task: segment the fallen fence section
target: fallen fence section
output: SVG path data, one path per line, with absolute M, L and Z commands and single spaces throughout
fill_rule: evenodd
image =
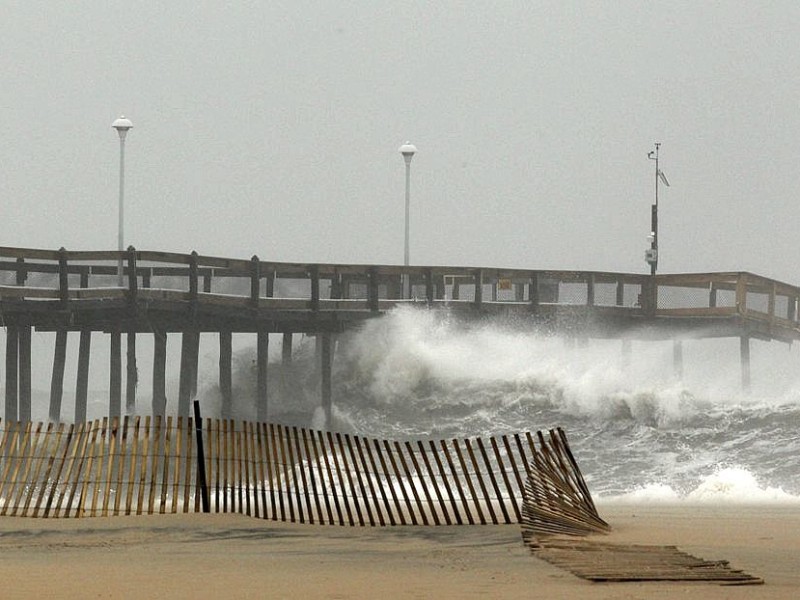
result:
M 666 581 L 702 581 L 717 582 L 723 585 L 742 585 L 763 584 L 764 580 L 730 567 L 728 561 L 710 561 L 687 554 L 672 546 L 659 546 L 603 543 L 593 540 L 575 540 L 551 538 L 543 540 L 535 550 L 536 556 L 581 578 L 597 582 Z
M 548 432 L 547 439 L 541 432 L 537 432 L 540 451 L 533 453 L 525 487 L 521 519 L 523 540 L 530 545 L 535 544 L 538 537 L 544 534 L 556 534 L 585 535 L 595 532 L 609 531 L 609 525 L 599 516 L 581 472 L 571 452 L 564 431 L 559 428 Z
M 610 530 L 608 524 L 599 516 L 585 482 L 570 450 L 563 429 L 549 431 L 549 440 L 539 431 L 539 451 L 532 454 L 533 458 L 525 485 L 521 514 L 521 524 L 523 541 L 537 557 L 587 580 L 600 582 L 649 581 L 710 581 L 728 585 L 764 584 L 764 580 L 730 567 L 727 561 L 709 561 L 694 557 L 671 546 L 653 546 L 603 543 L 595 539 L 585 539 L 589 534 L 605 533 Z
M 557 493 L 564 485 L 586 490 L 561 432 L 551 432 L 549 441 L 539 432 L 479 438 L 443 440 L 390 441 L 274 424 L 207 419 L 201 423 L 202 447 L 198 446 L 192 418 L 130 416 L 76 424 L 0 422 L 0 516 L 73 517 L 189 512 L 203 511 L 198 456 L 204 461 L 208 512 L 244 514 L 259 518 L 293 522 L 345 525 L 408 525 L 496 524 L 521 522 L 525 479 L 543 482 L 536 493 L 546 494 L 548 514 L 569 516 L 574 512 L 571 496 Z M 588 491 L 580 491 L 582 502 L 589 500 Z

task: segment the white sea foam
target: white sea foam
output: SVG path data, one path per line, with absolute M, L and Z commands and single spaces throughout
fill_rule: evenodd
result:
M 464 325 L 445 312 L 401 307 L 381 319 L 371 321 L 349 340 L 344 358 L 359 378 L 368 383 L 368 390 L 376 401 L 386 403 L 413 397 L 419 388 L 432 385 L 448 389 L 455 386 L 503 384 L 515 386 L 523 391 L 541 390 L 550 402 L 571 414 L 605 416 L 623 406 L 636 418 L 660 422 L 682 421 L 707 408 L 693 405 L 692 398 L 706 398 L 714 406 L 800 404 L 800 378 L 795 369 L 783 369 L 776 375 L 776 363 L 783 363 L 789 353 L 768 345 L 757 349 L 763 353 L 777 355 L 781 360 L 754 360 L 753 376 L 760 393 L 751 397 L 742 394 L 739 388 L 738 349 L 722 345 L 716 340 L 686 342 L 684 350 L 684 377 L 682 381 L 674 374 L 672 345 L 667 342 L 636 342 L 628 365 L 624 364 L 619 340 L 593 340 L 585 345 L 569 345 L 563 338 L 544 335 L 531 328 L 513 328 L 496 324 Z M 439 401 L 454 400 L 454 395 L 439 395 Z M 765 363 L 766 378 L 760 373 L 761 363 Z M 460 402 L 480 399 L 459 397 Z
M 334 425 L 360 434 L 399 437 L 421 435 L 462 437 L 549 428 L 558 425 L 566 429 L 579 462 L 595 490 L 607 496 L 656 499 L 702 502 L 735 497 L 749 501 L 790 501 L 799 492 L 800 471 L 793 460 L 800 448 L 796 430 L 800 423 L 800 372 L 792 365 L 800 360 L 786 345 L 755 343 L 752 349 L 754 392 L 749 396 L 741 393 L 738 340 L 688 340 L 683 345 L 684 377 L 680 380 L 674 372 L 671 342 L 634 342 L 629 362 L 625 364 L 619 340 L 591 340 L 583 344 L 548 335 L 525 323 L 461 322 L 445 311 L 405 307 L 365 324 L 361 330 L 348 336 L 337 355 Z M 764 483 L 758 484 L 722 472 L 709 477 L 713 465 L 737 464 Z M 641 487 L 648 480 L 662 485 Z
M 624 494 L 613 496 L 601 496 L 597 499 L 603 503 L 624 504 L 673 504 L 677 503 L 694 504 L 800 504 L 800 497 L 786 492 L 780 488 L 760 484 L 757 479 L 749 470 L 739 467 L 726 467 L 718 469 L 713 473 L 702 478 L 698 485 L 685 494 L 679 493 L 668 484 L 660 483 L 652 483 L 644 485 Z

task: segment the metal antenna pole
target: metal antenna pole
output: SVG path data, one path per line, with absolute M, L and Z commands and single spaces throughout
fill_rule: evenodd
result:
M 655 161 L 655 201 L 651 208 L 651 229 L 652 237 L 651 248 L 655 258 L 650 262 L 651 270 L 651 275 L 655 275 L 657 270 L 658 258 L 658 194 L 659 172 L 659 151 L 660 143 L 655 142 L 655 151 L 649 153 L 649 158 Z

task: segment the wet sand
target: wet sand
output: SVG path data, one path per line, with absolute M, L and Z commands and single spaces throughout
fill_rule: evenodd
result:
M 684 551 L 708 559 L 728 559 L 732 566 L 765 579 L 766 585 L 733 587 L 701 582 L 589 583 L 534 557 L 522 543 L 518 526 L 484 526 L 357 528 L 276 523 L 235 515 L 165 515 L 78 519 L 0 518 L 0 578 L 3 598 L 321 598 L 328 599 L 361 598 L 664 598 L 712 599 L 733 598 L 797 598 L 800 594 L 800 506 L 665 506 L 599 505 L 600 513 L 614 529 L 607 541 L 652 544 L 674 544 Z

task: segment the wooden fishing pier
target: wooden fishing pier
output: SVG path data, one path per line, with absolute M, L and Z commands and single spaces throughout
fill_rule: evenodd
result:
M 4 247 L 0 249 L 0 318 L 6 331 L 5 376 L 5 421 L 31 420 L 31 339 L 34 331 L 55 332 L 49 412 L 51 422 L 60 422 L 68 338 L 71 334 L 79 338 L 74 423 L 85 423 L 92 335 L 110 335 L 109 419 L 123 415 L 123 371 L 125 375 L 124 414 L 137 414 L 137 337 L 145 335 L 153 338 L 151 415 L 165 417 L 167 369 L 166 350 L 168 335 L 180 335 L 181 353 L 177 416 L 188 417 L 197 385 L 200 334 L 214 334 L 219 338 L 219 378 L 223 411 L 232 403 L 232 334 L 253 334 L 257 351 L 257 421 L 268 420 L 268 350 L 271 335 L 282 335 L 283 361 L 291 362 L 293 333 L 315 335 L 319 347 L 321 401 L 330 422 L 332 371 L 336 335 L 401 305 L 447 309 L 464 318 L 508 318 L 520 325 L 575 339 L 614 338 L 622 340 L 622 355 L 629 354 L 632 340 L 673 340 L 676 370 L 682 369 L 682 340 L 712 337 L 734 337 L 740 340 L 743 387 L 750 386 L 750 339 L 793 341 L 800 338 L 800 288 L 746 272 L 651 275 L 605 272 L 534 270 L 471 267 L 318 264 L 261 261 L 257 256 L 245 260 L 129 249 L 125 252 L 48 250 Z

